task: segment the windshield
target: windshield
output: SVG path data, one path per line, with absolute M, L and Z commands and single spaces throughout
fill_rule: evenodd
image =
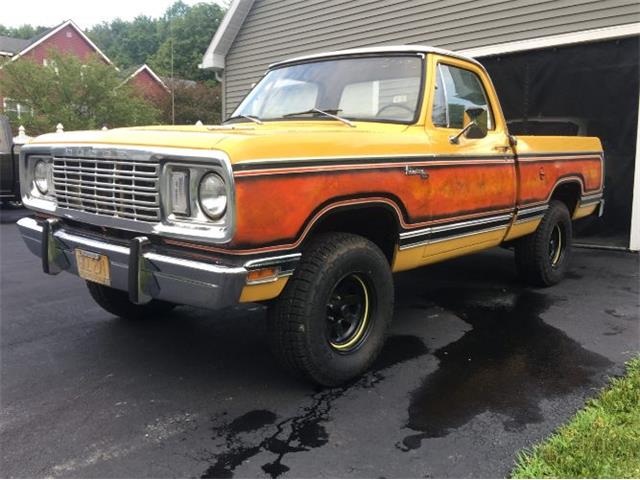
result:
M 318 61 L 282 67 L 269 71 L 238 107 L 229 119 L 245 121 L 247 116 L 261 121 L 305 118 L 332 120 L 328 113 L 350 120 L 381 121 L 407 123 L 412 123 L 416 120 L 421 97 L 422 71 L 422 56 L 380 56 Z

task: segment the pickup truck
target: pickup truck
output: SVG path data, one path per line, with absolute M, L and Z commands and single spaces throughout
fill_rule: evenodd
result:
M 18 164 L 17 153 L 19 149 L 13 142 L 13 137 L 8 118 L 4 115 L 0 115 L 0 203 L 19 201 L 20 197 L 18 174 Z
M 90 295 L 109 313 L 131 319 L 161 315 L 180 304 L 216 309 L 244 302 L 268 303 L 268 338 L 276 357 L 290 370 L 326 387 L 344 383 L 366 371 L 382 348 L 393 313 L 394 289 L 392 274 L 498 246 L 513 246 L 518 272 L 533 285 L 546 286 L 559 282 L 567 270 L 572 244 L 572 221 L 602 210 L 603 152 L 598 138 L 510 136 L 490 77 L 479 62 L 455 53 L 425 46 L 401 46 L 358 49 L 313 55 L 275 63 L 221 126 L 157 126 L 43 135 L 23 148 L 20 159 L 22 202 L 36 213 L 17 222 L 29 249 L 41 258 L 43 271 L 53 275 L 65 270 L 86 279 Z

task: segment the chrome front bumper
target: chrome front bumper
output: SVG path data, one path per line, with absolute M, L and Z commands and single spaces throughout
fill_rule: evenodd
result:
M 131 302 L 143 304 L 153 299 L 165 300 L 169 302 L 214 309 L 236 304 L 246 283 L 247 269 L 243 267 L 225 266 L 180 258 L 157 253 L 146 237 L 137 237 L 131 240 L 127 246 L 87 237 L 65 230 L 64 226 L 56 219 L 38 221 L 30 217 L 25 217 L 16 222 L 26 244 L 30 251 L 41 258 L 44 272 L 53 275 L 65 271 L 78 275 L 75 252 L 76 248 L 107 256 L 110 266 L 111 287 L 128 292 Z

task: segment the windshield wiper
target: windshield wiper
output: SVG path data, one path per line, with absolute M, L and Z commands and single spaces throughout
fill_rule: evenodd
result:
M 241 118 L 250 120 L 251 121 L 257 124 L 262 125 L 263 123 L 258 117 L 253 115 L 249 115 L 239 114 L 240 115 L 233 116 L 226 119 L 224 123 L 225 123 L 231 120 L 236 120 Z
M 319 113 L 326 116 L 339 121 L 353 128 L 355 125 L 350 121 L 346 119 L 329 112 L 337 113 L 341 111 L 340 109 L 333 109 L 325 111 L 315 107 L 308 110 L 299 112 L 289 113 L 282 116 L 285 117 L 290 117 L 302 115 L 315 113 Z

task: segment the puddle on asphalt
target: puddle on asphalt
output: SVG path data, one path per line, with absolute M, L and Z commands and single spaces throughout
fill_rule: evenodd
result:
M 426 306 L 416 305 L 412 308 L 439 308 L 452 313 L 473 327 L 460 338 L 433 353 L 439 360 L 438 369 L 426 377 L 418 388 L 410 393 L 407 428 L 414 432 L 395 445 L 403 451 L 419 448 L 423 439 L 441 437 L 462 426 L 482 412 L 491 412 L 503 416 L 505 429 L 516 430 L 543 419 L 539 406 L 540 401 L 568 394 L 576 389 L 595 384 L 596 375 L 611 365 L 607 359 L 585 349 L 561 331 L 545 323 L 540 317 L 550 306 L 563 300 L 536 291 L 496 289 L 468 289 L 457 287 L 432 291 L 425 300 Z M 309 404 L 300 408 L 295 416 L 280 418 L 272 411 L 254 410 L 214 429 L 213 441 L 223 439 L 222 453 L 216 455 L 202 478 L 232 478 L 236 468 L 254 456 L 269 457 L 261 469 L 275 479 L 290 470 L 285 461 L 286 454 L 309 451 L 327 444 L 328 436 L 324 424 L 328 419 L 334 401 L 355 388 L 368 389 L 385 379 L 382 371 L 392 366 L 419 357 L 429 352 L 420 337 L 403 335 L 390 337 L 372 371 L 353 384 L 342 388 L 321 389 L 311 396 Z
M 407 436 L 397 446 L 403 450 L 417 449 L 425 438 L 441 437 L 468 422 L 477 415 L 487 411 L 505 416 L 504 426 L 508 430 L 517 430 L 529 423 L 539 422 L 543 419 L 539 406 L 540 401 L 568 394 L 576 389 L 593 384 L 595 375 L 612 364 L 609 360 L 584 348 L 561 331 L 545 323 L 540 317 L 551 305 L 562 300 L 532 291 L 509 291 L 502 289 L 470 289 L 452 288 L 439 290 L 430 295 L 431 299 L 444 309 L 453 313 L 473 327 L 458 340 L 436 351 L 435 355 L 440 361 L 438 370 L 426 377 L 421 386 L 411 393 L 407 427 L 418 433 Z
M 278 420 L 275 413 L 265 410 L 253 410 L 214 430 L 214 441 L 224 437 L 224 452 L 215 457 L 215 461 L 202 476 L 202 478 L 232 478 L 235 469 L 247 460 L 261 453 L 271 454 L 272 460 L 262 465 L 262 470 L 273 478 L 277 478 L 290 469 L 283 461 L 285 456 L 290 453 L 303 452 L 325 445 L 328 441 L 328 435 L 323 425 L 327 421 L 333 402 L 351 388 L 370 388 L 384 379 L 381 371 L 394 365 L 427 354 L 427 348 L 419 337 L 404 335 L 397 335 L 388 339 L 382 352 L 371 372 L 353 384 L 342 388 L 320 389 L 311 397 L 311 404 L 299 410 L 298 415 Z

